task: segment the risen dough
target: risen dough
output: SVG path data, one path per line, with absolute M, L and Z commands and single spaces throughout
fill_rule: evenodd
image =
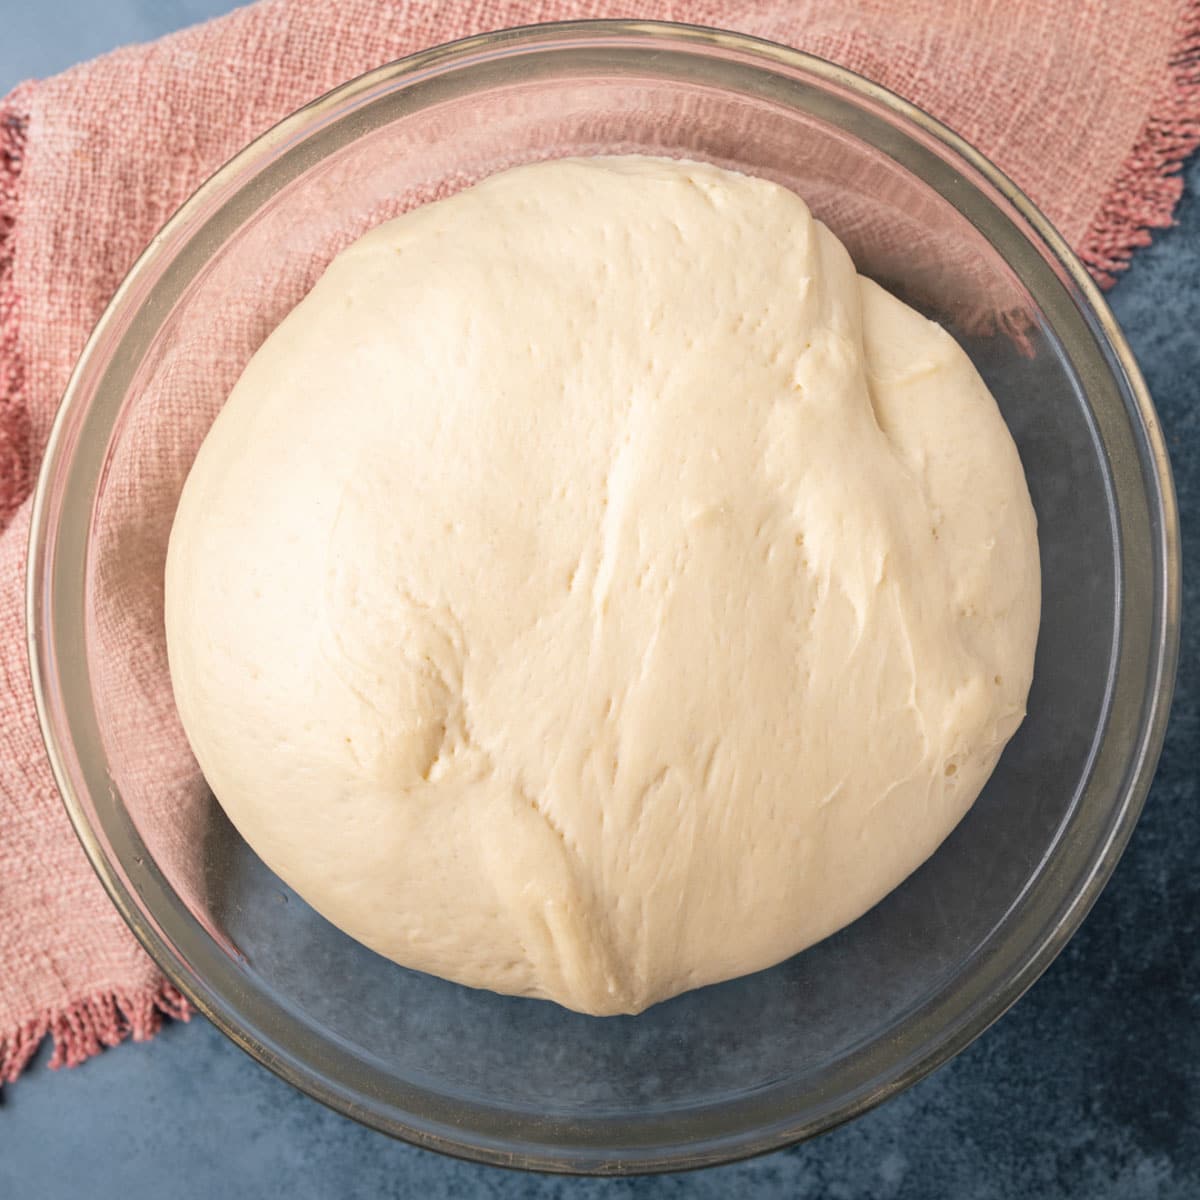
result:
M 1035 521 L 1016 450 L 990 394 L 953 338 L 857 274 L 843 247 L 790 191 L 702 164 L 618 157 L 525 166 L 376 228 L 343 253 L 252 359 L 198 454 L 175 518 L 166 573 L 166 626 L 177 706 L 200 765 L 232 821 L 272 869 L 339 927 L 398 962 L 475 986 L 549 998 L 587 1013 L 633 1012 L 682 990 L 772 965 L 855 919 L 919 866 L 969 808 L 1025 712 L 1040 606 Z

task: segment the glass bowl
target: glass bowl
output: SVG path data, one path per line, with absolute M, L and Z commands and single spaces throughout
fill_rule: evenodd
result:
M 391 1135 L 484 1162 L 565 1171 L 619 1173 L 696 1167 L 783 1146 L 845 1121 L 919 1078 L 967 1045 L 1035 980 L 1081 921 L 1123 850 L 1149 785 L 1166 720 L 1178 638 L 1179 548 L 1169 467 L 1157 419 L 1129 351 L 1100 295 L 1059 237 L 1006 178 L 946 129 L 884 90 L 814 57 L 730 33 L 670 25 L 584 22 L 505 31 L 430 50 L 361 77 L 289 117 L 217 172 L 165 226 L 121 286 L 81 357 L 54 427 L 36 495 L 29 586 L 29 628 L 36 693 L 50 757 L 74 826 L 111 896 L 149 952 L 203 1013 L 260 1061 L 319 1100 Z M 179 490 L 197 446 L 247 358 L 340 248 L 376 221 L 519 161 L 598 152 L 647 152 L 709 160 L 791 185 L 847 244 L 861 269 L 946 325 L 963 343 L 992 387 L 1019 446 L 1039 518 L 1044 589 L 1042 627 L 1028 716 L 973 810 L 927 865 L 853 926 L 770 971 L 687 994 L 636 1017 L 593 1019 L 544 1003 L 468 990 L 385 962 L 326 923 L 262 865 L 227 823 L 205 786 L 180 732 L 168 684 L 161 610 L 163 557 Z

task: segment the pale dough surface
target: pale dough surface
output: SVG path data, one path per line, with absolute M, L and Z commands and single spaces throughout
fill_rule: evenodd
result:
M 789 190 L 706 165 L 614 157 L 525 166 L 376 228 L 343 253 L 252 359 L 199 452 L 176 516 L 166 570 L 166 625 L 176 703 L 200 765 L 232 821 L 269 866 L 336 925 L 395 961 L 481 988 L 544 997 L 589 1013 L 633 1012 L 680 991 L 775 964 L 858 917 L 929 856 L 969 808 L 1024 714 L 1041 606 L 1035 520 L 1018 455 L 992 397 L 953 338 L 857 274 L 843 247 Z

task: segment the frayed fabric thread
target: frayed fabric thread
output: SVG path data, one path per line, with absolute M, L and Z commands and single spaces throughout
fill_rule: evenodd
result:
M 164 980 L 151 990 L 133 993 L 117 990 L 83 998 L 60 1012 L 41 1014 L 6 1036 L 0 1037 L 0 1083 L 12 1083 L 29 1063 L 46 1037 L 53 1038 L 54 1047 L 49 1066 L 53 1069 L 76 1066 L 108 1047 L 114 1046 L 127 1039 L 146 1041 L 157 1033 L 166 1017 L 187 1021 L 191 1015 L 191 1008 L 186 999 L 173 985 Z
M 1116 182 L 1094 218 L 1080 248 L 1080 258 L 1101 287 L 1109 289 L 1128 266 L 1135 250 L 1150 244 L 1153 230 L 1169 228 L 1174 222 L 1174 212 L 1183 192 L 1182 166 L 1187 158 L 1200 146 L 1200 0 L 1193 0 L 1184 10 L 1169 67 L 1169 81 L 1160 100 L 1153 106 L 1147 121 Z

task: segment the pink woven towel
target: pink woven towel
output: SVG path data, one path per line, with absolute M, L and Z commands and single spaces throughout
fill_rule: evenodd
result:
M 636 5 L 596 0 L 476 0 L 448 5 L 432 0 L 263 0 L 258 4 L 151 45 L 128 48 L 47 81 L 23 85 L 0 103 L 0 972 L 0 1081 L 14 1079 L 48 1032 L 56 1041 L 53 1065 L 74 1064 L 123 1038 L 152 1036 L 165 1013 L 187 1017 L 187 1004 L 139 949 L 104 895 L 74 838 L 53 784 L 36 723 L 25 653 L 22 602 L 31 486 L 58 399 L 89 330 L 142 246 L 193 188 L 250 139 L 294 108 L 356 74 L 429 45 L 486 29 L 565 18 L 635 16 L 728 27 L 799 47 L 843 64 L 904 95 L 946 122 L 999 163 L 1049 215 L 1101 282 L 1108 285 L 1153 228 L 1167 226 L 1181 191 L 1179 163 L 1200 141 L 1200 0 L 983 0 L 947 5 L 937 0 L 650 0 Z

